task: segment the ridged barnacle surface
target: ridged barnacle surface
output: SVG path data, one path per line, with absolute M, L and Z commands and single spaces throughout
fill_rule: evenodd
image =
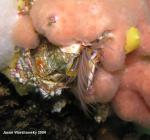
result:
M 67 74 L 67 73 L 71 73 L 71 67 L 70 63 L 74 62 L 75 58 L 77 58 L 78 54 L 65 52 L 63 51 L 59 47 L 51 45 L 47 40 L 43 40 L 39 46 L 36 49 L 32 50 L 27 50 L 16 48 L 16 52 L 11 64 L 2 72 L 12 81 L 19 93 L 24 94 L 25 94 L 31 90 L 38 90 L 42 92 L 44 94 L 48 93 L 55 94 L 53 93 L 60 94 L 62 89 L 68 87 L 69 82 L 70 78 L 71 78 L 75 77 Z

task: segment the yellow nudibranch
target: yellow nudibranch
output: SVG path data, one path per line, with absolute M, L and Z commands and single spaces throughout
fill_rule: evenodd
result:
M 134 27 L 132 27 L 127 31 L 126 38 L 125 53 L 128 54 L 132 52 L 137 49 L 140 45 L 141 40 L 140 39 L 140 33 L 138 29 Z

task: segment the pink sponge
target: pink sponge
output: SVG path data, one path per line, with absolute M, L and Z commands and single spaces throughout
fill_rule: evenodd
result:
M 16 45 L 17 46 L 25 48 L 34 48 L 38 46 L 39 42 L 38 36 L 37 34 L 34 30 L 32 25 L 30 17 L 26 16 L 21 16 L 23 17 L 20 17 L 17 23 L 14 28 L 13 33 L 13 38 L 14 42 Z

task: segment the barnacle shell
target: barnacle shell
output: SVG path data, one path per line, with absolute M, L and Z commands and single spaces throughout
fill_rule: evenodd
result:
M 71 76 L 72 75 L 67 75 L 67 72 L 69 72 L 71 68 L 70 63 L 74 62 L 74 59 L 78 57 L 79 53 L 72 53 L 63 51 L 58 47 L 51 44 L 47 41 L 43 40 L 39 46 L 36 49 L 32 50 L 27 49 L 27 50 L 16 48 L 16 52 L 11 64 L 2 72 L 12 81 L 19 93 L 23 94 L 27 94 L 29 91 L 36 90 L 40 91 L 44 94 L 49 93 L 53 95 L 54 93 L 59 94 L 61 93 L 61 90 L 68 87 L 69 82 L 67 82 Z

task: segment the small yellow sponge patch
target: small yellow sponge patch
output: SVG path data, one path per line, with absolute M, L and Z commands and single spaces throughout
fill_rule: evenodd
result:
M 18 5 L 17 6 L 18 10 L 24 9 L 23 8 L 25 5 L 25 1 L 23 0 L 18 0 Z
M 137 49 L 140 45 L 141 40 L 140 39 L 140 33 L 138 29 L 134 27 L 131 27 L 127 32 L 126 37 L 126 41 L 125 50 L 126 54 L 130 53 Z

